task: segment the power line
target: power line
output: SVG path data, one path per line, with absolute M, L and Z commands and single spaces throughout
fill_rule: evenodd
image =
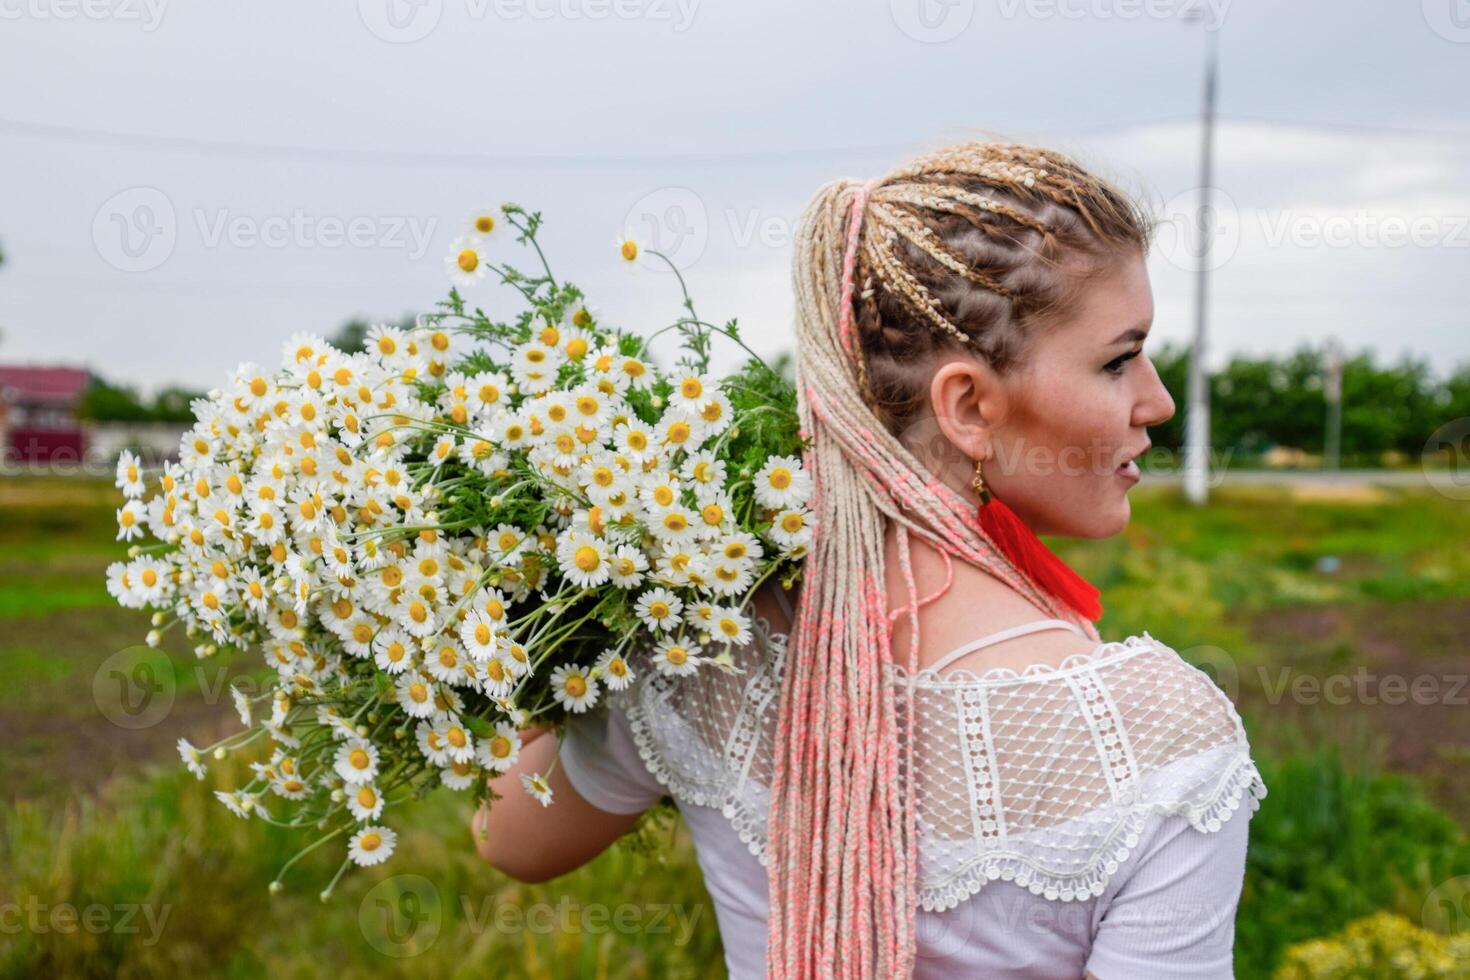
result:
M 842 157 L 881 156 L 913 150 L 915 141 L 800 149 L 678 153 L 595 154 L 479 153 L 367 149 L 245 142 L 129 132 L 0 118 L 0 130 L 16 135 L 55 142 L 129 149 L 336 164 L 461 168 L 494 166 L 527 167 L 578 167 L 590 164 L 636 166 L 679 164 L 775 164 Z M 1424 127 L 1389 126 L 1236 114 L 1219 114 L 1220 121 L 1438 142 L 1470 141 L 1470 131 L 1443 130 Z M 1119 133 L 1134 129 L 1197 122 L 1191 115 L 1174 115 L 1132 121 L 1049 128 L 1041 132 L 1065 134 Z

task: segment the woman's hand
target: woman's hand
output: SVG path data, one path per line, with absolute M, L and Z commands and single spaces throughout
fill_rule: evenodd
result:
M 521 774 L 546 773 L 558 751 L 559 739 L 546 728 L 534 727 L 522 730 L 522 746 L 515 766 L 489 779 L 489 785 L 503 797 L 488 808 L 482 805 L 471 820 L 473 836 L 478 853 L 496 869 L 521 882 L 540 883 L 570 872 L 594 858 L 632 827 L 641 814 L 612 814 L 592 806 L 576 792 L 559 764 L 547 779 L 554 801 L 546 807 L 528 794 L 520 782 Z

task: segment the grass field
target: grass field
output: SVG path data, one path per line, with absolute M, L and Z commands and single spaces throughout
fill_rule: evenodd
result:
M 169 645 L 175 696 L 166 714 L 136 729 L 103 716 L 110 657 L 142 640 L 147 616 L 114 607 L 103 586 L 103 568 L 125 550 L 114 538 L 115 491 L 107 483 L 17 478 L 0 482 L 0 897 L 0 976 L 271 976 L 722 977 L 715 917 L 682 827 L 653 828 L 675 845 L 663 863 L 619 847 L 572 875 L 540 887 L 511 883 L 477 861 L 470 843 L 465 798 L 442 793 L 424 800 L 388 866 L 347 877 L 326 905 L 315 894 L 336 868 L 336 858 L 313 854 L 291 871 L 285 892 L 271 896 L 265 886 L 298 845 L 262 823 L 236 820 L 178 765 L 172 742 L 182 734 L 204 743 L 237 727 L 227 685 L 253 682 L 255 665 L 196 662 L 187 645 Z M 1220 487 L 1207 510 L 1190 508 L 1170 488 L 1144 486 L 1134 492 L 1134 520 L 1125 534 L 1105 542 L 1059 542 L 1057 548 L 1103 591 L 1105 639 L 1146 629 L 1213 673 L 1239 704 L 1271 794 L 1254 817 L 1248 875 L 1237 925 L 1237 970 L 1240 977 L 1388 977 L 1416 958 L 1423 976 L 1470 976 L 1470 943 L 1445 934 L 1470 931 L 1470 689 L 1453 687 L 1470 669 L 1470 506 L 1425 489 L 1392 488 L 1298 493 L 1289 488 Z

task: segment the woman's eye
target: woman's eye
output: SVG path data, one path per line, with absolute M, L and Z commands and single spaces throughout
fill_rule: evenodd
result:
M 1104 368 L 1109 372 L 1116 375 L 1120 375 L 1126 362 L 1139 355 L 1142 351 L 1139 349 L 1120 356 L 1107 364 Z

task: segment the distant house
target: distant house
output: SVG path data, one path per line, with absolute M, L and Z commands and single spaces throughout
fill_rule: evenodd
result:
M 84 427 L 75 415 L 79 401 L 92 376 L 85 368 L 0 366 L 0 443 L 6 463 L 77 463 L 82 460 L 86 441 Z

